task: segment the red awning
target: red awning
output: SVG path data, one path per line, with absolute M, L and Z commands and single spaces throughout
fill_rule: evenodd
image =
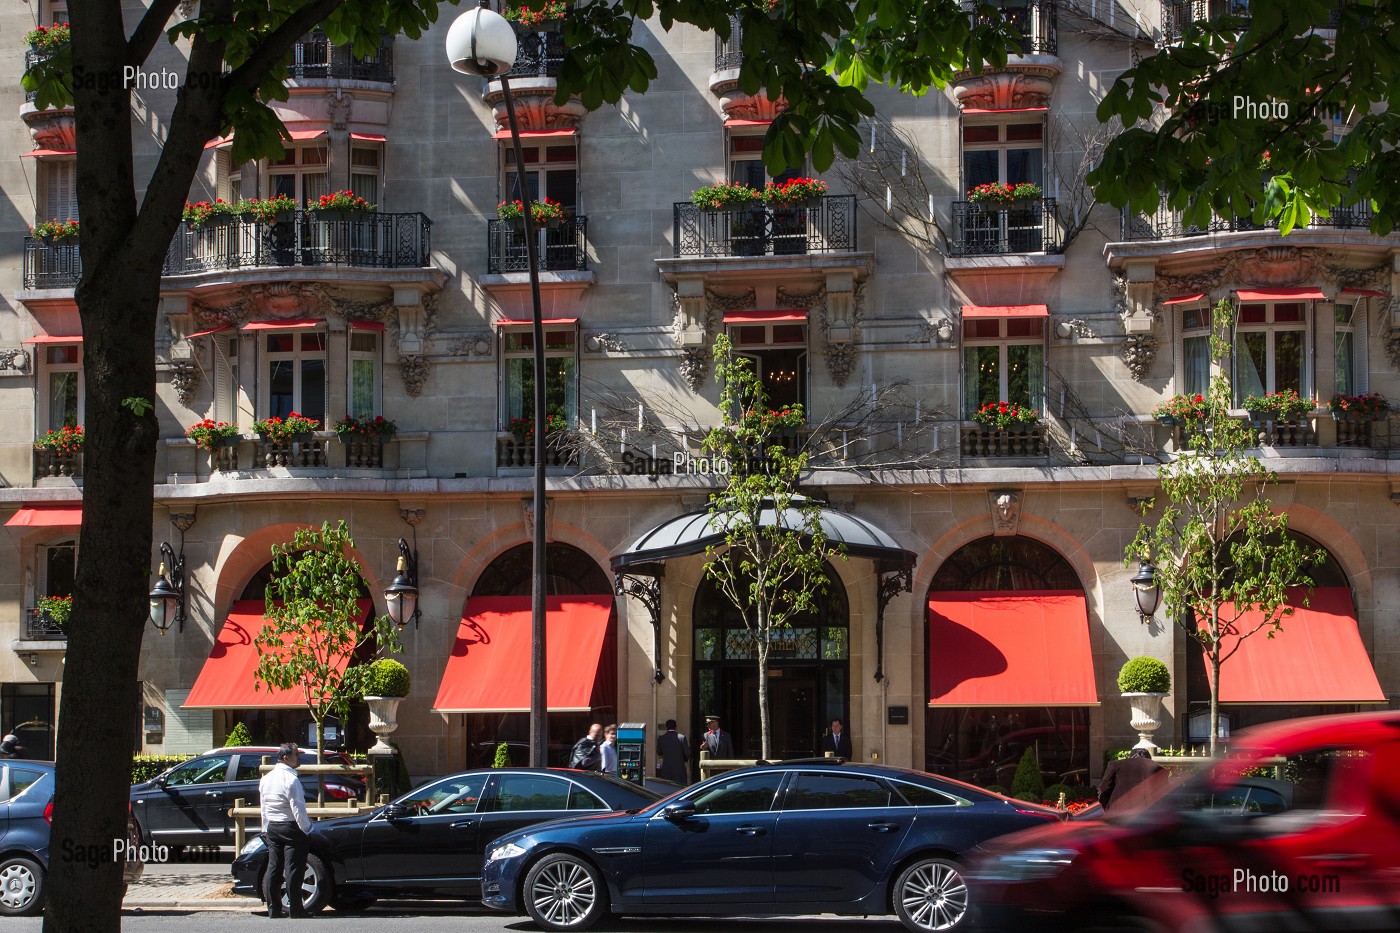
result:
M 1342 704 L 1387 702 L 1359 633 L 1350 590 L 1344 587 L 1316 588 L 1303 606 L 1306 590 L 1295 588 L 1290 590 L 1288 603 L 1296 610 L 1281 620 L 1281 629 L 1270 639 L 1267 628 L 1249 636 L 1262 617 L 1258 612 L 1248 612 L 1223 636 L 1222 655 L 1238 649 L 1221 667 L 1220 703 L 1227 704 Z
M 285 319 L 283 320 L 268 320 L 251 322 L 242 326 L 242 331 L 252 331 L 286 329 L 308 328 L 319 326 L 324 323 L 324 319 Z
M 1041 304 L 1035 305 L 1001 306 L 980 306 L 966 305 L 962 306 L 962 318 L 992 318 L 1015 317 L 1048 317 L 1048 306 Z
M 1240 289 L 1235 292 L 1241 301 L 1287 301 L 1310 300 L 1327 300 L 1326 296 L 1319 290 L 1313 287 L 1296 287 L 1292 288 L 1247 289 Z
M 231 609 L 207 660 L 183 704 L 184 708 L 230 709 L 297 709 L 306 707 L 304 691 L 300 688 L 284 691 L 270 691 L 256 679 L 255 673 L 259 659 L 259 653 L 254 640 L 263 629 L 265 604 L 262 600 L 237 601 Z M 367 615 L 372 606 L 370 600 L 359 600 L 361 607 Z M 349 657 L 339 659 L 338 668 L 343 671 L 348 664 Z
M 295 130 L 289 131 L 290 138 L 295 141 L 303 141 L 317 139 L 327 135 L 327 131 L 323 129 L 319 130 Z
M 469 600 L 432 709 L 438 712 L 518 712 L 530 710 L 531 598 L 527 596 L 509 597 L 473 597 Z M 550 711 L 586 711 L 591 708 L 592 692 L 614 600 L 612 595 L 590 596 L 549 596 L 546 601 L 547 705 Z
M 773 122 L 770 120 L 728 119 L 724 123 L 724 127 L 728 127 L 769 126 Z
M 222 325 L 217 327 L 196 332 L 188 335 L 185 339 L 190 340 L 202 337 L 207 336 L 224 331 L 233 329 L 233 325 Z
M 383 134 L 359 133 L 351 133 L 349 137 L 353 140 L 366 141 L 385 142 L 387 137 Z
M 82 522 L 82 505 L 65 504 L 47 504 L 31 506 L 18 509 L 4 524 L 8 527 L 80 527 Z
M 38 158 L 47 157 L 70 156 L 76 155 L 76 150 L 70 150 L 36 149 L 27 152 L 21 153 L 20 158 Z
M 929 598 L 929 707 L 1003 706 L 1098 706 L 1089 637 L 1085 595 L 1076 591 L 1017 591 L 1013 592 L 937 592 Z
M 26 339 L 21 343 L 28 344 L 67 344 L 82 343 L 84 338 L 80 335 L 54 335 L 45 334 L 37 335 Z
M 1162 305 L 1173 305 L 1189 303 L 1200 301 L 1206 298 L 1206 293 L 1195 293 L 1197 294 L 1179 296 L 1165 300 Z
M 501 327 L 509 327 L 532 326 L 533 320 L 503 319 L 499 319 L 494 322 L 494 326 Z M 549 318 L 541 320 L 543 325 L 576 325 L 579 319 L 575 318 Z
M 577 136 L 577 129 L 565 129 L 563 130 L 522 130 L 519 134 L 522 141 L 528 139 L 553 138 L 569 138 Z M 493 134 L 493 139 L 511 139 L 510 129 L 502 129 Z
M 1367 297 L 1384 298 L 1392 297 L 1387 294 L 1372 290 L 1352 288 L 1343 288 L 1342 293 Z
M 998 114 L 1015 113 L 1038 112 L 1044 112 L 1048 111 L 1048 107 L 1040 107 L 1012 108 L 966 108 L 962 110 L 962 114 Z
M 351 330 L 383 332 L 385 329 L 385 325 L 383 321 L 353 320 L 348 323 Z
M 787 322 L 805 322 L 809 316 L 806 308 L 797 310 L 741 311 L 726 312 L 722 323 L 729 324 L 745 324 Z

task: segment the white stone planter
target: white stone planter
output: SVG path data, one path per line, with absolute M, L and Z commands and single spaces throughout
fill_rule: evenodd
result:
M 403 697 L 389 697 L 367 696 L 364 697 L 369 709 L 369 727 L 377 736 L 377 743 L 368 750 L 368 754 L 390 756 L 394 754 L 392 747 L 384 739 L 397 729 L 397 708 Z
M 1123 693 L 1123 697 L 1129 700 L 1133 714 L 1130 722 L 1131 728 L 1139 734 L 1139 741 L 1133 748 L 1144 748 L 1154 752 L 1157 747 L 1150 736 L 1161 725 L 1159 715 L 1162 701 L 1169 693 L 1147 692 L 1149 693 Z

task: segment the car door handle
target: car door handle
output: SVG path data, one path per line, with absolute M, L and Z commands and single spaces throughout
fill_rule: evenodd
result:
M 472 827 L 476 825 L 477 821 L 474 819 L 458 820 L 450 824 L 450 828 L 455 829 Z
M 735 831 L 739 834 L 749 836 L 760 836 L 766 833 L 765 829 L 761 827 L 748 825 L 736 827 Z
M 869 828 L 878 833 L 890 833 L 895 831 L 899 828 L 897 824 L 886 822 L 874 822 L 867 824 Z

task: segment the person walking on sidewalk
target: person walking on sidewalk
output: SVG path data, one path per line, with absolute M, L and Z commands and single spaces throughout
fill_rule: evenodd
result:
M 262 826 L 268 849 L 265 895 L 268 917 L 283 917 L 282 894 L 285 867 L 285 885 L 290 917 L 310 917 L 304 906 L 302 886 L 309 846 L 308 835 L 311 825 L 305 802 L 304 791 L 296 770 L 300 764 L 300 751 L 296 743 L 283 743 L 278 750 L 278 764 L 260 779 L 259 788 Z

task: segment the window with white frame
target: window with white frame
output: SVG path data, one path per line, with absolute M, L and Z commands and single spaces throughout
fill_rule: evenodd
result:
M 1334 347 L 1334 393 L 1349 395 L 1363 394 L 1366 390 L 1364 375 L 1359 369 L 1361 358 L 1358 352 L 1358 332 L 1364 339 L 1365 331 L 1364 326 L 1358 327 L 1355 305 L 1338 303 L 1334 306 L 1333 325 Z
M 351 190 L 371 204 L 378 205 L 383 145 L 370 143 L 355 143 L 351 149 L 350 184 Z
M 577 328 L 573 323 L 565 325 L 546 325 L 544 332 L 545 402 L 546 416 L 564 418 L 571 427 L 577 422 L 578 363 L 577 350 Z M 532 329 L 527 326 L 508 326 L 502 328 L 504 380 L 503 426 L 507 427 L 516 419 L 530 419 L 533 415 L 534 385 L 534 338 Z
M 1237 310 L 1233 356 L 1235 401 L 1238 406 L 1248 396 L 1258 396 L 1292 389 L 1305 398 L 1312 395 L 1308 367 L 1307 306 L 1305 302 L 1264 302 L 1242 304 Z
M 79 214 L 76 193 L 76 162 L 71 159 L 46 159 L 40 160 L 39 168 L 41 200 L 38 220 L 78 220 Z
M 779 182 L 802 176 L 802 170 L 790 169 L 777 176 L 770 176 L 762 160 L 764 137 L 762 127 L 757 127 L 751 132 L 729 130 L 727 143 L 729 174 L 728 181 L 761 190 L 770 180 Z
M 1036 408 L 1043 408 L 1044 349 L 1045 317 L 978 317 L 963 320 L 964 356 L 964 416 L 968 418 L 982 406 L 990 402 L 1005 401 Z
M 314 202 L 329 191 L 327 169 L 327 148 L 323 145 L 293 147 L 285 150 L 283 158 L 270 163 L 268 169 L 270 195 L 274 197 L 286 195 L 301 204 Z
M 1182 329 L 1181 375 L 1180 391 L 1184 393 L 1205 395 L 1208 391 L 1211 374 L 1211 357 L 1210 340 L 1212 312 L 1208 306 L 1185 308 L 1181 313 Z
M 214 335 L 211 339 L 213 347 L 215 420 L 238 425 L 238 401 L 240 389 L 239 370 L 239 336 Z
M 288 330 L 268 332 L 264 338 L 265 376 L 260 407 L 263 418 L 274 417 L 286 418 L 293 410 L 308 418 L 324 422 L 326 415 L 326 334 L 322 331 Z
M 381 412 L 380 373 L 381 364 L 380 335 L 377 331 L 352 329 L 349 334 L 348 401 L 348 413 L 355 418 L 373 417 Z
M 56 542 L 38 545 L 36 563 L 39 577 L 36 588 L 36 596 L 71 596 L 74 591 L 77 539 L 67 539 Z
M 799 404 L 808 416 L 808 361 L 807 326 L 806 322 L 756 322 L 745 324 L 730 324 L 728 330 L 736 352 L 752 360 L 755 374 L 763 385 L 769 409 L 780 409 Z
M 39 400 L 38 425 L 41 432 L 56 431 L 66 426 L 80 425 L 83 408 L 82 344 L 44 345 L 40 351 L 40 382 L 41 392 Z
M 963 149 L 963 187 L 966 192 L 982 184 L 998 182 L 1012 184 L 1031 183 L 1044 187 L 1044 122 L 1038 120 L 1030 122 L 965 123 L 962 129 Z
M 49 25 L 56 25 L 70 22 L 67 1 L 63 0 L 63 2 L 50 2 L 45 5 L 48 13 L 47 21 Z
M 571 212 L 576 211 L 578 200 L 578 161 L 576 140 L 561 138 L 554 141 L 532 145 L 522 145 L 522 151 L 527 197 L 522 197 L 516 171 L 514 148 L 508 143 L 503 146 L 504 165 L 503 180 L 504 200 L 541 200 L 541 195 L 562 205 Z

